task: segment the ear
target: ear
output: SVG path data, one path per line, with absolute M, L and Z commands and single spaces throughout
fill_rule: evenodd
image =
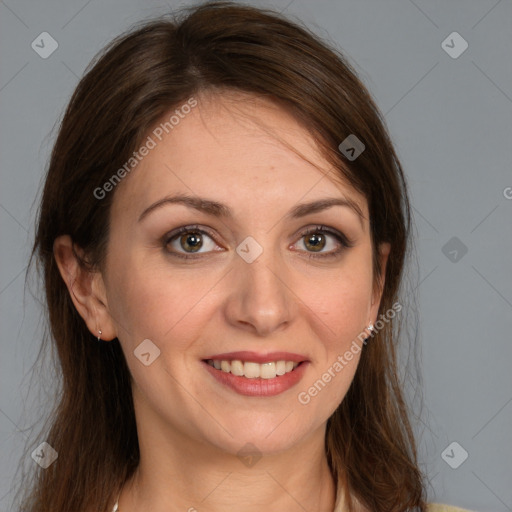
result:
M 67 287 L 74 305 L 80 315 L 84 320 L 91 333 L 96 337 L 100 336 L 104 340 L 109 341 L 117 337 L 112 317 L 109 312 L 104 281 L 100 272 L 88 270 L 82 266 L 77 258 L 77 254 L 83 258 L 83 251 L 75 245 L 69 235 L 62 235 L 55 239 L 53 247 L 54 256 L 61 275 Z M 101 336 L 98 334 L 101 329 Z
M 372 295 L 372 301 L 371 305 L 369 322 L 373 324 L 377 321 L 377 317 L 384 288 L 387 263 L 391 248 L 390 243 L 384 242 L 379 245 L 379 252 L 378 259 L 381 272 L 377 282 L 374 287 Z

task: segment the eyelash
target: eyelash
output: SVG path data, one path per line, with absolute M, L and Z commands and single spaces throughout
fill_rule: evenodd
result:
M 333 236 L 339 243 L 341 247 L 335 250 L 327 253 L 317 253 L 306 251 L 308 254 L 308 258 L 321 259 L 338 257 L 342 253 L 344 249 L 351 248 L 354 244 L 342 233 L 322 225 L 318 225 L 314 227 L 309 228 L 300 235 L 299 240 L 311 234 L 321 234 Z M 210 237 L 213 241 L 217 243 L 213 234 L 206 230 L 201 228 L 197 225 L 191 225 L 189 226 L 184 226 L 168 234 L 163 237 L 163 242 L 164 250 L 173 241 L 184 234 L 191 233 L 198 233 Z M 191 254 L 177 252 L 167 251 L 169 255 L 187 260 L 202 258 L 205 253 Z

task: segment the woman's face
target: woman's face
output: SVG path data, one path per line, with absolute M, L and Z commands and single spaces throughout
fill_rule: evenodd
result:
M 106 266 L 102 277 L 112 330 L 120 340 L 133 380 L 134 399 L 138 424 L 234 454 L 249 442 L 264 454 L 291 448 L 322 428 L 347 392 L 361 355 L 353 350 L 351 361 L 343 356 L 377 314 L 379 295 L 373 288 L 372 255 L 366 199 L 341 181 L 316 149 L 311 137 L 291 116 L 272 104 L 243 95 L 226 94 L 198 102 L 161 141 L 153 135 L 156 145 L 115 189 Z M 285 141 L 313 163 L 301 158 L 279 140 Z M 316 392 L 307 391 L 317 383 Z

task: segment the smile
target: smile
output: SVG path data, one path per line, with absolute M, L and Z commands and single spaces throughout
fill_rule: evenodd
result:
M 298 384 L 310 363 L 309 361 L 295 361 L 279 360 L 260 363 L 238 359 L 231 360 L 221 359 L 207 359 L 200 362 L 213 379 L 211 384 L 215 386 L 221 385 L 220 389 L 227 389 L 241 395 L 255 397 L 269 397 L 281 394 Z

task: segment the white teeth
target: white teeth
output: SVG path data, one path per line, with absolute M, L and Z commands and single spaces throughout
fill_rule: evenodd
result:
M 269 362 L 260 365 L 260 374 L 261 378 L 268 379 L 277 377 L 276 376 L 276 363 L 274 362 Z
M 243 376 L 244 374 L 244 363 L 238 360 L 234 360 L 232 361 L 231 362 L 231 373 L 234 375 L 239 376 Z
M 244 365 L 244 376 L 248 378 L 256 378 L 260 377 L 260 366 L 258 363 L 250 362 L 245 362 Z
M 236 376 L 243 376 L 250 379 L 255 378 L 272 379 L 290 372 L 296 368 L 299 364 L 298 362 L 280 360 L 275 362 L 269 362 L 261 364 L 249 361 L 245 362 L 238 360 L 226 361 L 228 360 L 210 360 L 207 361 L 210 366 L 227 373 L 231 373 Z

